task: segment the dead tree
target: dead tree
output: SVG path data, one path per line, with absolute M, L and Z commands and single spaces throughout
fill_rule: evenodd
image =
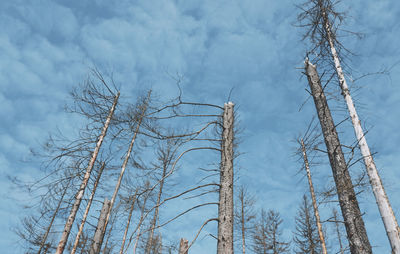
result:
M 257 254 L 279 254 L 288 253 L 289 249 L 289 243 L 282 240 L 281 238 L 282 232 L 280 226 L 283 221 L 280 217 L 279 213 L 273 210 L 269 210 L 267 213 L 263 208 L 260 213 L 260 217 L 257 221 L 253 233 L 253 243 L 252 247 L 254 252 Z
M 293 240 L 296 245 L 295 253 L 300 254 L 310 254 L 327 253 L 325 248 L 325 253 L 322 246 L 322 241 L 320 240 L 319 231 L 315 218 L 312 216 L 311 205 L 306 195 L 303 195 L 303 199 L 299 208 L 297 216 L 295 220 L 296 224 L 296 228 Z
M 128 218 L 126 225 L 126 226 L 123 237 L 121 247 L 119 254 L 123 254 L 124 248 L 125 243 L 129 228 L 129 227 L 131 220 L 132 215 L 136 200 L 136 196 L 137 196 L 138 189 L 136 189 L 136 191 L 134 195 L 128 199 L 128 203 L 130 203 L 130 207 L 129 211 Z
M 150 99 L 151 91 L 149 91 L 147 97 L 141 106 L 141 112 L 138 118 L 137 124 L 131 140 L 126 154 L 121 169 L 112 197 L 110 201 L 111 202 L 109 208 L 110 210 L 108 211 L 104 225 L 103 231 L 105 232 L 107 228 L 108 222 L 110 218 L 113 207 L 119 191 L 124 174 L 132 152 L 133 146 L 135 142 L 142 121 L 148 105 Z M 100 247 L 102 244 L 103 239 L 100 239 Z M 104 236 L 104 232 L 102 235 Z
M 235 224 L 239 233 L 241 240 L 241 244 L 242 254 L 246 254 L 246 248 L 247 244 L 246 241 L 249 236 L 248 234 L 254 227 L 253 223 L 256 218 L 256 214 L 254 208 L 255 201 L 254 197 L 250 195 L 246 188 L 240 185 L 238 192 L 237 197 L 235 204 Z
M 400 229 L 386 193 L 371 153 L 367 143 L 363 129 L 352 98 L 350 92 L 344 73 L 339 52 L 343 47 L 341 43 L 337 40 L 337 35 L 338 27 L 334 25 L 336 21 L 342 22 L 344 15 L 334 10 L 334 3 L 330 0 L 311 0 L 304 6 L 308 6 L 307 12 L 300 16 L 300 20 L 312 20 L 309 24 L 310 30 L 309 36 L 314 43 L 320 48 L 320 52 L 325 56 L 330 56 L 333 62 L 339 85 L 349 113 L 357 140 L 358 145 L 361 152 L 372 189 L 391 247 L 393 253 L 400 253 Z
M 303 139 L 300 140 L 301 146 L 301 148 L 303 156 L 304 164 L 307 176 L 309 187 L 309 189 L 312 200 L 313 209 L 319 237 L 323 254 L 327 254 L 326 244 L 325 243 L 325 238 L 322 229 L 322 225 L 320 219 L 317 202 L 311 175 L 306 149 Z
M 218 217 L 218 237 L 217 254 L 229 254 L 233 253 L 233 224 L 234 218 L 233 195 L 233 162 L 234 156 L 233 152 L 234 136 L 234 103 L 229 102 L 224 105 L 222 141 L 221 148 L 221 158 L 220 181 Z
M 340 229 L 340 225 L 339 218 L 338 218 L 336 209 L 333 209 L 333 218 L 335 226 L 335 229 L 339 245 L 339 252 L 337 253 L 344 254 L 345 252 L 345 246 L 343 246 L 341 230 Z
M 335 181 L 339 202 L 344 220 L 352 254 L 359 254 L 372 253 L 372 251 L 358 204 L 356 196 L 341 146 L 334 122 L 331 115 L 323 89 L 315 66 L 310 63 L 308 59 L 305 60 L 305 68 L 309 84 L 316 108 L 323 134 L 333 175 Z
M 91 248 L 89 252 L 91 254 L 98 254 L 100 253 L 102 240 L 103 240 L 105 231 L 103 231 L 104 226 L 106 221 L 106 219 L 109 209 L 111 202 L 111 201 L 106 198 L 105 198 L 98 222 L 96 229 L 95 234 L 93 238 L 93 242 Z
M 93 186 L 91 194 L 88 200 L 88 202 L 79 227 L 78 233 L 76 234 L 75 241 L 73 247 L 71 251 L 71 254 L 73 254 L 76 252 L 78 244 L 79 244 L 80 237 L 83 231 L 84 226 L 92 203 L 94 198 L 95 193 L 98 185 L 105 166 L 105 163 L 103 162 L 100 168 Z
M 72 180 L 71 178 L 70 178 L 66 186 L 63 187 L 64 189 L 61 196 L 56 208 L 54 212 L 50 222 L 44 235 L 40 247 L 38 251 L 38 254 L 40 254 L 42 250 L 46 243 L 47 239 L 48 236 L 53 225 L 55 219 L 60 209 L 62 203 L 67 192 L 69 186 Z
M 94 165 L 99 152 L 100 148 L 107 133 L 108 128 L 112 118 L 117 105 L 120 93 L 118 92 L 114 97 L 113 103 L 110 109 L 109 108 L 109 113 L 104 123 L 102 131 L 98 138 L 98 140 L 94 149 L 83 179 L 78 191 L 75 197 L 75 200 L 67 220 L 60 240 L 57 249 L 56 254 L 62 254 L 67 243 L 69 235 L 71 231 L 74 221 L 82 200 L 89 179 Z
M 153 241 L 155 229 L 156 228 L 159 216 L 159 211 L 161 200 L 163 194 L 166 177 L 168 170 L 173 162 L 176 158 L 176 153 L 177 149 L 180 145 L 181 141 L 178 139 L 169 139 L 165 141 L 165 146 L 160 145 L 157 150 L 158 160 L 160 164 L 159 165 L 155 165 L 155 169 L 161 169 L 160 179 L 156 180 L 159 181 L 159 185 L 156 202 L 154 210 L 154 214 L 152 219 L 150 223 L 150 227 L 149 234 L 146 245 L 146 249 L 145 253 L 150 254 L 151 246 L 154 245 Z M 169 135 L 173 137 L 173 134 Z

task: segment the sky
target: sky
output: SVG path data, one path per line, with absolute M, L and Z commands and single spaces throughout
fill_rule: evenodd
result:
M 0 4 L 0 132 L 0 192 L 2 201 L 0 205 L 0 246 L 4 253 L 22 253 L 12 229 L 19 221 L 22 210 L 18 201 L 25 198 L 14 194 L 14 189 L 7 176 L 17 176 L 28 180 L 34 178 L 38 167 L 23 162 L 29 155 L 30 148 L 38 147 L 50 133 L 60 127 L 69 134 L 75 126 L 72 118 L 63 111 L 70 89 L 83 81 L 93 65 L 106 73 L 112 73 L 115 81 L 121 88 L 121 93 L 133 96 L 138 91 L 151 88 L 166 99 L 176 96 L 175 81 L 170 77 L 178 74 L 183 76 L 182 90 L 187 99 L 221 105 L 227 101 L 231 90 L 230 100 L 234 102 L 242 130 L 240 150 L 243 154 L 238 160 L 240 181 L 256 194 L 258 207 L 278 209 L 284 221 L 283 226 L 284 235 L 289 241 L 294 227 L 294 218 L 299 203 L 307 188 L 305 179 L 297 172 L 301 165 L 293 155 L 296 145 L 293 141 L 304 131 L 316 110 L 306 91 L 307 81 L 301 73 L 307 44 L 301 41 L 302 29 L 294 26 L 299 10 L 294 6 L 300 2 L 291 0 L 197 1 L 171 0 L 149 1 L 58 1 L 54 0 L 20 1 L 2 0 Z M 400 217 L 400 167 L 400 135 L 398 131 L 400 115 L 400 51 L 398 45 L 400 35 L 400 2 L 392 0 L 342 1 L 340 8 L 347 11 L 349 18 L 343 26 L 347 30 L 363 32 L 364 36 L 361 40 L 350 37 L 342 38 L 344 45 L 356 54 L 347 61 L 352 68 L 348 78 L 354 78 L 386 69 L 390 75 L 368 75 L 351 86 L 358 89 L 353 94 L 363 125 L 368 129 L 367 140 L 375 154 L 376 163 L 395 213 Z M 372 194 L 365 194 L 359 199 L 370 241 L 376 253 L 389 253 L 389 246 Z M 217 242 L 204 236 L 196 242 L 190 253 L 213 253 Z M 181 232 L 192 235 L 198 227 L 187 223 Z M 351 140 L 351 126 L 346 125 L 344 139 Z M 330 179 L 317 179 L 317 183 L 325 183 Z M 327 165 L 320 168 L 329 173 L 330 169 Z M 339 112 L 336 119 L 343 117 L 345 113 Z

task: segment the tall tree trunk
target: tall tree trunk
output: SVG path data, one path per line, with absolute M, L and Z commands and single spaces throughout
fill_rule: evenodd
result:
M 123 254 L 124 248 L 125 243 L 129 227 L 133 211 L 136 200 L 136 197 L 138 190 L 137 188 L 136 191 L 133 197 L 131 202 L 131 206 L 129 212 L 127 223 L 124 233 L 122 242 L 121 247 L 119 254 Z
M 91 194 L 89 198 L 88 203 L 85 210 L 79 229 L 74 242 L 73 249 L 71 250 L 71 254 L 75 254 L 77 247 L 79 243 L 80 237 L 83 231 L 84 226 L 94 197 L 98 184 L 105 166 L 105 165 L 104 161 L 101 166 L 95 181 L 94 184 Z
M 369 179 L 379 210 L 393 253 L 400 254 L 400 240 L 399 227 L 394 213 L 384 188 L 369 148 L 356 110 L 344 75 L 339 57 L 335 47 L 330 24 L 326 11 L 322 11 L 325 30 L 331 51 L 331 53 L 335 66 L 336 73 L 339 80 L 340 87 L 348 109 L 352 122 L 360 151 L 363 157 Z
M 242 247 L 242 254 L 245 254 L 245 226 L 244 209 L 244 196 L 241 196 L 240 203 L 241 201 L 241 227 Z
M 93 152 L 80 187 L 76 195 L 74 204 L 73 205 L 69 216 L 67 220 L 59 243 L 55 254 L 62 254 L 64 250 L 68 240 L 69 235 L 75 219 L 77 213 L 85 191 L 86 187 L 92 171 L 95 162 L 101 146 L 108 129 L 110 123 L 119 99 L 120 93 L 118 92 L 114 99 L 113 103 L 103 127 L 102 132 L 98 139 L 96 146 Z
M 221 158 L 219 199 L 218 218 L 218 235 L 217 254 L 229 254 L 233 253 L 233 200 L 233 158 L 234 154 L 233 149 L 234 130 L 233 126 L 234 122 L 234 104 L 230 102 L 224 104 L 223 123 L 222 141 L 221 148 Z
M 64 190 L 55 210 L 48 227 L 47 228 L 39 249 L 38 252 L 38 254 L 40 254 L 43 248 L 46 244 L 47 238 L 51 228 L 54 222 L 56 215 L 57 215 L 63 200 L 66 193 L 71 182 L 71 179 L 70 179 L 67 184 L 64 188 Z M 44 251 L 46 254 L 47 250 L 47 246 Z
M 188 240 L 184 238 L 181 238 L 180 243 L 179 250 L 179 254 L 188 254 Z
M 110 204 L 111 206 L 111 201 L 106 198 L 105 198 L 98 222 L 93 240 L 93 241 L 89 254 L 98 254 L 100 253 L 102 240 L 104 237 L 104 232 L 103 230 L 106 219 L 107 214 L 109 210 Z
M 128 150 L 121 168 L 121 170 L 113 195 L 111 199 L 111 203 L 109 212 L 108 212 L 103 231 L 105 232 L 109 221 L 113 206 L 115 202 L 122 180 L 127 165 L 131 154 L 132 150 L 134 144 L 142 121 L 145 113 L 146 112 L 149 101 L 150 100 L 151 90 L 148 93 L 146 101 L 144 103 L 142 111 L 140 116 L 133 136 L 130 143 Z
M 350 250 L 352 254 L 359 254 L 372 253 L 372 251 L 358 204 L 351 179 L 341 147 L 338 135 L 324 94 L 316 68 L 306 58 L 305 67 L 310 87 L 323 133 L 334 178 L 338 195 L 340 205 L 342 212 L 350 245 Z
M 302 148 L 303 158 L 307 175 L 312 202 L 317 226 L 319 236 L 321 244 L 322 252 L 323 254 L 327 254 L 327 252 L 326 245 L 321 223 L 315 194 L 311 176 L 309 164 L 305 146 L 303 140 L 301 140 L 301 144 Z

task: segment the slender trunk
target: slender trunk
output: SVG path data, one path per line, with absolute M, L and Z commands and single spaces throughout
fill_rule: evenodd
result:
M 97 143 L 90 160 L 83 179 L 79 189 L 76 195 L 74 204 L 73 205 L 69 216 L 67 220 L 59 243 L 55 254 L 62 254 L 67 243 L 69 235 L 75 219 L 77 213 L 85 191 L 86 187 L 92 171 L 95 162 L 101 146 L 103 141 L 106 134 L 117 104 L 119 98 L 120 92 L 116 95 L 108 116 L 103 127 L 102 132 L 98 139 Z
M 66 193 L 68 189 L 70 182 L 71 184 L 71 179 L 70 179 L 65 187 L 61 197 L 58 203 L 55 211 L 48 226 L 42 241 L 40 247 L 38 251 L 38 254 L 40 254 L 42 250 L 46 243 L 48 235 L 53 224 L 56 216 L 57 215 L 63 200 Z M 44 251 L 47 252 L 47 246 Z
M 122 242 L 121 247 L 119 254 L 123 254 L 124 247 L 128 231 L 132 215 L 134 207 L 136 201 L 136 197 L 138 190 L 137 188 L 136 191 L 133 197 L 131 203 L 132 201 L 131 206 L 129 212 L 127 224 L 125 229 Z
M 340 249 L 340 253 L 343 254 L 344 254 L 344 250 L 341 238 L 340 227 L 339 229 L 339 224 L 337 216 L 337 212 L 335 208 L 333 211 L 333 216 L 334 218 L 336 231 L 338 239 Z
M 242 244 L 242 253 L 245 254 L 245 226 L 244 209 L 244 195 L 242 195 L 240 200 L 241 202 L 241 222 Z M 243 192 L 242 194 L 244 194 Z
M 180 243 L 179 250 L 179 254 L 188 254 L 188 240 L 184 238 L 181 238 Z
M 229 254 L 233 253 L 233 155 L 233 141 L 234 135 L 233 131 L 234 117 L 234 103 L 229 102 L 224 105 L 223 122 L 223 128 L 221 150 L 221 158 L 220 181 L 219 199 L 218 218 L 218 237 L 217 254 Z
M 109 221 L 113 206 L 115 202 L 122 180 L 127 165 L 131 154 L 132 150 L 134 144 L 143 118 L 147 108 L 151 93 L 151 90 L 149 90 L 147 98 L 145 103 L 144 103 L 142 111 L 140 116 L 133 136 L 130 143 L 128 150 L 121 168 L 121 171 L 118 179 L 115 188 L 111 201 L 110 209 L 107 215 L 106 221 L 104 227 L 104 232 L 105 232 Z
M 75 240 L 71 254 L 75 254 L 77 247 L 79 243 L 80 237 L 83 231 L 84 226 L 94 197 L 96 190 L 97 187 L 103 171 L 105 166 L 105 165 L 104 161 L 101 166 L 98 174 L 95 181 L 91 194 L 89 198 L 88 203 L 85 210 L 79 229 L 77 234 Z
M 151 247 L 153 243 L 154 233 L 158 218 L 159 210 L 159 205 L 160 205 L 163 188 L 164 183 L 165 179 L 164 180 L 166 173 L 167 169 L 167 165 L 163 165 L 163 171 L 159 188 L 158 197 L 157 195 L 157 200 L 155 208 L 154 216 L 151 223 L 151 228 L 149 234 L 149 238 L 147 244 L 146 250 L 146 254 L 150 254 Z
M 109 210 L 110 204 L 111 206 L 111 201 L 106 198 L 105 198 L 101 212 L 98 222 L 93 240 L 93 243 L 89 252 L 89 254 L 98 254 L 100 253 L 102 240 L 104 237 L 104 232 L 103 230 L 107 214 Z
M 315 194 L 311 176 L 309 164 L 307 155 L 305 147 L 303 140 L 301 140 L 301 142 L 303 157 L 305 165 L 305 169 L 306 169 L 309 186 L 314 212 L 315 217 L 319 236 L 321 244 L 323 254 L 327 254 L 327 252 L 325 240 L 322 229 L 322 225 L 321 225 L 319 213 Z
M 369 179 L 384 226 L 392 249 L 392 253 L 400 254 L 400 240 L 399 227 L 394 213 L 384 188 L 369 148 L 354 104 L 344 75 L 338 54 L 335 47 L 329 20 L 325 11 L 322 12 L 325 30 L 331 51 L 331 53 L 335 66 L 336 72 L 342 92 L 344 98 L 352 121 L 359 148 L 363 157 Z
M 322 129 L 335 182 L 339 200 L 339 202 L 342 212 L 350 245 L 350 250 L 352 254 L 359 254 L 372 253 L 372 251 L 358 204 L 351 179 L 341 147 L 338 135 L 324 94 L 316 68 L 306 58 L 305 65 L 309 83 Z

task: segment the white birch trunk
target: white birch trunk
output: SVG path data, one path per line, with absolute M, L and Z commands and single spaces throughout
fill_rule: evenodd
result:
M 400 240 L 399 227 L 391 205 L 385 191 L 369 148 L 357 113 L 352 99 L 350 95 L 349 89 L 343 72 L 338 54 L 335 48 L 329 21 L 326 12 L 322 12 L 324 21 L 325 29 L 336 71 L 342 92 L 344 98 L 350 115 L 360 150 L 364 160 L 364 162 L 372 189 L 381 215 L 392 250 L 392 253 L 400 254 Z
M 73 247 L 71 251 L 71 254 L 75 254 L 77 247 L 79 243 L 80 237 L 83 231 L 84 226 L 88 215 L 89 213 L 90 208 L 93 201 L 94 196 L 100 179 L 105 166 L 105 165 L 104 161 L 100 168 L 98 175 L 96 178 L 91 194 L 89 198 L 88 203 L 85 210 L 78 232 L 75 238 L 75 241 Z
M 231 101 L 224 105 L 223 122 L 223 128 L 221 150 L 220 188 L 219 194 L 218 223 L 218 237 L 217 254 L 233 254 L 233 179 L 233 141 L 234 135 L 233 131 L 234 117 L 234 105 Z
M 320 240 L 323 254 L 327 254 L 327 252 L 325 240 L 320 219 L 316 198 L 313 185 L 310 171 L 309 164 L 305 147 L 303 140 L 301 140 L 301 142 L 303 157 L 309 185 L 310 192 L 312 199 L 312 201 L 317 227 Z
M 102 241 L 104 237 L 104 231 L 102 230 L 104 226 L 111 202 L 111 201 L 106 198 L 105 198 L 101 212 L 98 222 L 93 240 L 93 243 L 89 252 L 89 254 L 98 254 L 100 253 Z
M 69 235 L 75 219 L 77 213 L 85 191 L 86 187 L 92 171 L 95 162 L 101 146 L 103 141 L 106 134 L 117 104 L 119 98 L 120 92 L 115 96 L 113 104 L 111 108 L 108 116 L 103 127 L 102 132 L 98 139 L 97 143 L 90 160 L 83 179 L 75 198 L 75 201 L 71 209 L 71 211 L 66 223 L 59 243 L 55 254 L 62 254 L 67 243 Z

